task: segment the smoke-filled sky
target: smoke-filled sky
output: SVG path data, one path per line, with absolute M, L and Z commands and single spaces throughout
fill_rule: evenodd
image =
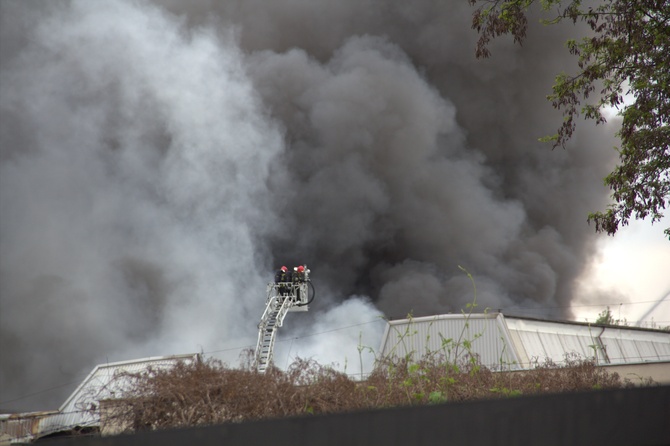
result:
M 265 286 L 280 265 L 308 264 L 318 294 L 310 313 L 289 314 L 282 332 L 296 342 L 278 344 L 278 366 L 296 355 L 347 365 L 349 373 L 359 371 L 358 344 L 376 348 L 383 325 L 378 315 L 394 318 L 458 311 L 473 299 L 473 287 L 459 264 L 475 276 L 479 309 L 535 309 L 536 316 L 569 317 L 579 278 L 594 256 L 596 236 L 586 222 L 587 212 L 604 207 L 608 193 L 600 180 L 614 164 L 614 128 L 584 124 L 566 149 L 551 150 L 536 139 L 554 131 L 561 117 L 545 100 L 555 73 L 574 67 L 562 44 L 570 29 L 533 28 L 523 49 L 505 40 L 495 43 L 491 60 L 474 60 L 475 33 L 469 27 L 471 11 L 466 0 L 395 2 L 350 0 L 334 2 L 320 0 L 64 1 L 0 0 L 0 288 L 1 410 L 39 410 L 57 407 L 96 363 L 199 351 L 216 352 L 234 364 L 240 347 L 253 347 L 265 299 Z M 603 299 L 607 290 L 590 290 L 592 299 Z M 21 397 L 48 388 L 31 399 Z

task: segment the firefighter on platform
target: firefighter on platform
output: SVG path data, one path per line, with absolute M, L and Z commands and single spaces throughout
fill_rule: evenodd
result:
M 305 268 L 303 265 L 299 265 L 301 266 L 294 267 L 293 280 L 293 282 L 304 282 L 305 280 Z
M 292 280 L 294 285 L 296 296 L 295 295 L 296 302 L 301 302 L 301 291 L 299 285 L 305 281 L 305 268 L 302 264 L 301 266 L 294 267 L 294 271 L 292 276 Z
M 278 284 L 278 288 L 279 294 L 287 294 L 289 291 L 289 286 L 286 285 L 292 281 L 291 274 L 286 266 L 282 266 L 275 274 L 275 283 Z

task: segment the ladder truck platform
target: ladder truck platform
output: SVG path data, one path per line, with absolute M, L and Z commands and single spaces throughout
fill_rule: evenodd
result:
M 294 268 L 294 273 L 281 276 L 286 280 L 268 283 L 266 305 L 265 310 L 258 325 L 258 338 L 254 358 L 254 368 L 263 374 L 272 363 L 274 345 L 278 329 L 283 325 L 284 318 L 288 312 L 307 312 L 315 294 L 314 289 L 309 277 L 310 270 L 305 265 Z M 286 271 L 284 266 L 282 271 Z

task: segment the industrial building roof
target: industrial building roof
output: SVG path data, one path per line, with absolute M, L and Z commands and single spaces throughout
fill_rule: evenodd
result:
M 76 427 L 81 428 L 100 425 L 99 401 L 121 395 L 123 391 L 128 389 L 130 381 L 124 374 L 133 374 L 145 371 L 151 367 L 155 369 L 173 366 L 179 362 L 191 363 L 200 360 L 199 354 L 184 354 L 181 355 L 154 357 L 97 365 L 87 377 L 67 399 L 58 411 L 50 412 L 0 415 L 0 434 L 7 434 L 15 441 L 31 441 L 58 432 L 70 430 Z
M 670 332 L 621 326 L 606 326 L 574 322 L 561 322 L 511 316 L 505 316 L 501 313 L 479 314 L 449 314 L 389 321 L 382 339 L 380 351 L 383 357 L 406 357 L 415 360 L 429 353 L 442 355 L 449 360 L 456 361 L 465 359 L 468 354 L 477 356 L 481 364 L 495 370 L 500 369 L 514 370 L 527 369 L 548 361 L 560 365 L 571 359 L 594 359 L 598 365 L 627 364 L 670 361 Z

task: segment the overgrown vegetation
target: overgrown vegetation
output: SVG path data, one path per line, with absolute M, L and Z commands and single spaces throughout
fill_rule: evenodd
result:
M 620 317 L 616 318 L 613 313 L 609 306 L 607 306 L 606 309 L 599 313 L 594 323 L 596 325 L 608 325 L 629 326 L 629 321 L 625 317 L 623 318 Z M 641 327 L 655 329 L 657 330 L 670 331 L 670 325 L 663 326 L 655 322 L 652 317 L 651 322 L 641 322 Z
M 132 385 L 121 399 L 112 401 L 114 410 L 103 411 L 103 423 L 117 425 L 119 432 L 217 424 L 269 418 L 331 413 L 412 405 L 419 405 L 560 392 L 623 387 L 631 385 L 589 361 L 568 360 L 567 365 L 559 367 L 548 362 L 530 371 L 510 372 L 494 372 L 469 359 L 457 364 L 443 360 L 443 355 L 431 354 L 414 363 L 403 359 L 379 361 L 371 374 L 365 380 L 356 380 L 343 373 L 308 360 L 298 359 L 285 371 L 270 367 L 265 374 L 251 369 L 230 368 L 213 359 L 193 364 L 181 363 L 170 369 L 153 369 L 141 373 L 124 375 L 123 379 L 131 379 Z
M 628 387 L 631 382 L 596 366 L 595 360 L 584 360 L 578 357 L 566 357 L 563 365 L 559 366 L 549 361 L 537 362 L 532 370 L 509 371 L 512 364 L 504 364 L 508 371 L 494 371 L 482 365 L 471 345 L 482 333 L 470 334 L 468 329 L 470 320 L 477 305 L 477 290 L 475 280 L 465 268 L 458 266 L 472 282 L 474 297 L 462 313 L 466 324 L 457 339 L 446 339 L 440 334 L 442 349 L 428 352 L 416 360 L 413 352 L 408 352 L 406 343 L 415 333 L 407 326 L 397 339 L 405 354 L 399 356 L 395 353 L 376 360 L 375 367 L 367 377 L 356 375 L 357 379 L 311 360 L 296 359 L 286 371 L 271 367 L 263 374 L 253 367 L 254 352 L 249 350 L 242 368 L 230 368 L 213 358 L 203 362 L 179 363 L 171 368 L 149 369 L 145 372 L 120 374 L 117 378 L 125 383 L 117 388 L 125 388 L 119 398 L 100 402 L 101 422 L 109 433 L 217 424 L 261 419 L 387 408 L 572 391 Z M 359 345 L 359 355 L 366 349 L 374 353 L 371 348 Z
M 606 310 L 604 310 L 600 313 L 599 313 L 598 317 L 595 321 L 595 325 L 619 325 L 626 326 L 629 324 L 625 318 L 615 318 L 609 306 L 607 306 Z

